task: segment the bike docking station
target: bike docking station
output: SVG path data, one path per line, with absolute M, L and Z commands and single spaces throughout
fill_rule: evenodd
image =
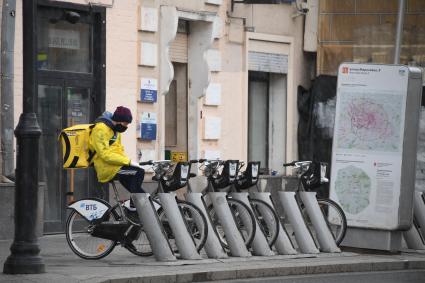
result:
M 167 217 L 170 227 L 175 237 L 176 244 L 179 250 L 182 259 L 194 260 L 195 259 L 201 259 L 200 255 L 197 251 L 193 241 L 189 233 L 186 228 L 183 218 L 177 205 L 176 198 L 176 193 L 158 193 L 161 205 L 163 208 Z M 199 223 L 200 219 L 194 219 Z
M 279 232 L 276 240 L 274 244 L 276 251 L 279 255 L 295 255 L 298 253 L 294 247 L 288 235 L 281 222 L 279 220 Z M 276 210 L 274 205 L 271 199 L 271 194 L 267 192 L 254 192 L 250 195 L 255 199 L 257 199 L 265 202 L 270 205 L 270 206 Z M 268 221 L 272 218 L 268 217 L 264 219 L 267 223 L 269 226 L 274 225 Z
M 210 192 L 209 194 L 212 204 L 217 215 L 221 223 L 230 250 L 230 255 L 238 257 L 250 257 L 251 255 L 244 243 L 244 241 L 239 231 L 233 218 L 232 213 L 228 205 L 226 197 L 227 193 L 223 192 Z M 243 222 L 246 219 L 242 219 Z
M 299 206 L 295 198 L 295 192 L 279 192 L 279 196 L 286 215 L 294 230 L 295 238 L 301 253 L 312 254 L 317 254 L 320 252 L 315 243 L 310 231 L 305 223 L 303 216 L 299 208 Z
M 422 71 L 418 68 L 399 65 L 344 63 L 339 66 L 337 88 L 335 124 L 333 140 L 330 197 L 343 208 L 348 222 L 348 230 L 341 246 L 399 252 L 402 248 L 402 234 L 412 226 L 413 215 L 417 146 L 422 86 Z M 405 233 L 408 242 L 417 236 L 412 231 Z
M 177 260 L 174 254 L 168 241 L 167 236 L 159 219 L 155 208 L 152 201 L 149 193 L 137 193 L 131 195 L 138 214 L 141 221 L 143 225 L 143 228 L 147 236 L 153 252 L 154 256 L 157 261 L 173 261 Z
M 414 206 L 414 217 L 412 227 L 408 230 L 403 233 L 404 238 L 409 249 L 421 250 L 425 250 L 425 197 L 424 192 L 420 191 L 415 191 Z
M 205 208 L 206 208 L 205 201 L 204 201 L 202 193 L 194 193 L 192 192 L 186 195 L 187 202 L 188 201 L 200 208 L 202 212 L 206 217 L 208 229 L 208 234 L 206 242 L 204 246 L 208 258 L 221 259 L 228 258 L 228 256 L 221 245 L 217 235 L 209 217 Z
M 216 192 L 210 183 L 206 195 L 202 193 L 194 193 L 188 184 L 188 193 L 185 194 L 186 202 L 177 199 L 175 192 L 170 190 L 166 193 L 160 192 L 156 194 L 160 200 L 153 200 L 149 193 L 139 193 L 131 195 L 144 231 L 148 240 L 155 259 L 162 262 L 176 261 L 177 259 L 190 260 L 200 260 L 205 253 L 208 258 L 215 259 L 225 259 L 230 256 L 248 258 L 252 256 L 263 256 L 270 257 L 278 255 L 289 255 L 297 257 L 315 256 L 321 252 L 330 253 L 340 253 L 328 222 L 328 218 L 323 213 L 314 192 L 301 192 L 296 196 L 294 192 L 279 192 L 277 201 L 284 206 L 284 215 L 277 215 L 273 200 L 268 192 L 253 192 L 249 192 L 249 188 L 258 185 L 248 178 L 249 182 L 245 183 L 239 183 L 237 188 L 230 185 L 218 187 L 223 191 Z M 190 212 L 183 209 L 187 204 L 198 208 L 201 214 Z M 205 229 L 203 241 L 195 242 L 202 226 Z M 290 224 L 294 231 L 294 240 L 289 236 L 285 224 Z M 281 218 L 289 219 L 289 223 L 280 221 Z M 175 241 L 175 246 L 171 244 L 170 240 Z M 251 162 L 247 168 L 253 168 Z M 206 252 L 201 255 L 201 248 Z M 237 192 L 233 192 L 232 188 L 236 188 Z M 305 209 L 301 208 L 300 200 Z M 178 172 L 172 176 L 182 174 Z M 190 223 L 197 224 L 191 227 Z M 156 204 L 160 204 L 160 209 Z
M 255 221 L 256 231 L 260 232 L 256 232 L 253 241 L 251 245 L 252 247 L 253 253 L 254 255 L 263 256 L 271 256 L 276 254 L 271 250 L 271 249 L 264 234 L 262 233 L 257 221 Z M 250 206 L 250 203 L 248 197 L 249 196 L 248 192 L 240 192 L 238 193 L 231 193 L 232 198 L 239 200 L 246 204 L 248 206 Z M 270 223 L 270 215 L 267 215 L 267 211 L 263 216 L 265 221 Z M 241 219 L 246 221 L 248 221 L 245 219 Z

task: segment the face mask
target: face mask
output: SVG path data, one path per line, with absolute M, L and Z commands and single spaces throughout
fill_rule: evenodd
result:
M 127 127 L 121 124 L 117 124 L 114 126 L 114 130 L 121 133 L 126 131 L 127 129 Z

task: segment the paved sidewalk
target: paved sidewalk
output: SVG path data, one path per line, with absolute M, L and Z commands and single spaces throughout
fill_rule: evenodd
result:
M 174 262 L 156 262 L 153 257 L 137 257 L 118 246 L 110 255 L 103 259 L 95 261 L 90 261 L 81 259 L 72 253 L 67 244 L 64 235 L 43 236 L 40 240 L 41 254 L 45 262 L 47 273 L 34 275 L 10 275 L 0 274 L 0 282 L 59 282 L 63 283 L 74 282 L 117 282 L 121 283 L 128 282 L 148 282 L 152 283 L 159 282 L 197 282 L 217 280 L 236 279 L 292 275 L 353 272 L 403 270 L 425 270 L 425 254 L 413 251 L 399 254 L 380 254 L 376 253 L 362 254 L 350 252 L 344 252 L 340 254 L 332 254 L 285 256 L 239 258 L 234 257 L 223 260 L 206 259 L 193 261 L 181 260 Z M 8 255 L 11 241 L 0 241 L 0 258 L 1 270 Z

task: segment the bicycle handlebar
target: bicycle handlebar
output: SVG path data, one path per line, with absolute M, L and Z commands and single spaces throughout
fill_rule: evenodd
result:
M 148 160 L 150 161 L 140 162 L 139 163 L 140 166 L 149 165 L 153 165 L 153 161 L 152 160 Z
M 290 166 L 298 168 L 306 165 L 309 165 L 313 162 L 311 161 L 293 161 L 289 163 L 284 163 L 283 165 L 284 167 L 288 167 Z

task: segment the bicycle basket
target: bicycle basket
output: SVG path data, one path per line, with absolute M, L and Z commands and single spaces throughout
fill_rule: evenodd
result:
M 306 172 L 301 175 L 301 181 L 303 186 L 306 191 L 311 191 L 318 188 L 321 184 L 325 183 L 326 177 L 325 178 L 327 164 L 325 163 L 313 161 L 310 165 Z
M 165 191 L 169 192 L 170 191 L 175 191 L 185 186 L 186 186 L 188 179 L 190 164 L 187 162 L 178 162 L 175 167 L 173 174 L 167 178 L 163 178 L 161 181 L 163 187 Z
M 258 161 L 249 161 L 246 170 L 241 175 L 239 179 L 235 182 L 235 186 L 237 190 L 245 190 L 257 184 L 260 166 L 260 162 Z
M 238 165 L 239 161 L 237 160 L 228 160 L 226 161 L 225 161 L 223 169 L 219 177 L 212 182 L 214 189 L 223 189 L 230 185 L 234 182 L 236 178 Z

